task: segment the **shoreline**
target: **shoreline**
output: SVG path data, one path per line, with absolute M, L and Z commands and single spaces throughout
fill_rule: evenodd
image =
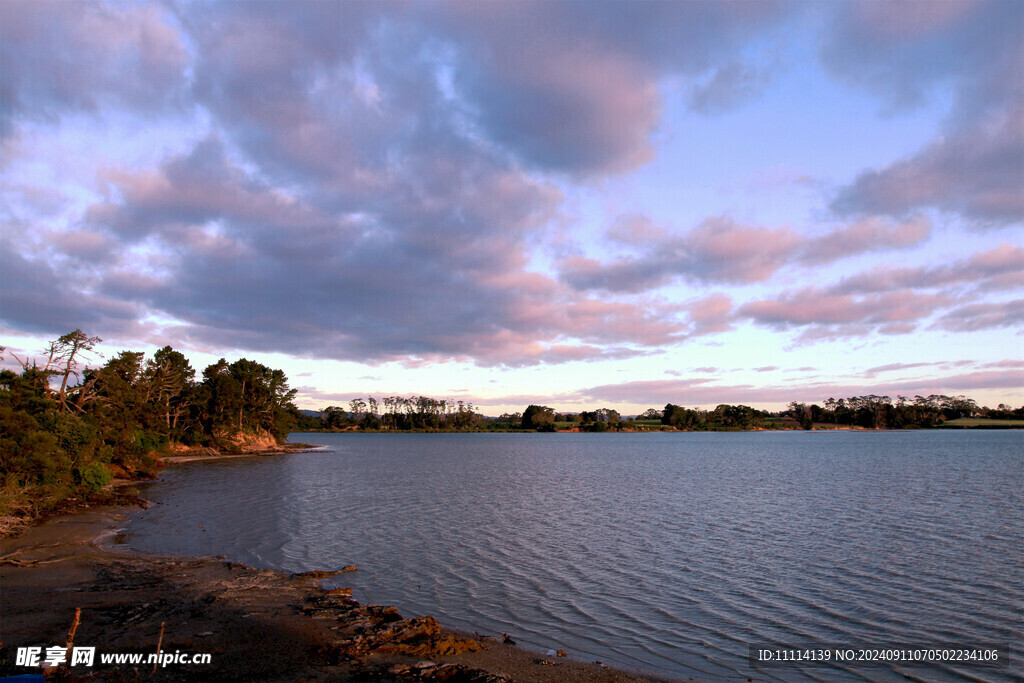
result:
M 158 642 L 165 656 L 209 654 L 211 664 L 170 663 L 158 669 L 158 680 L 382 680 L 523 681 L 621 681 L 625 682 L 690 680 L 619 670 L 562 656 L 541 654 L 503 642 L 503 634 L 469 634 L 441 627 L 432 617 L 403 619 L 395 607 L 361 604 L 351 599 L 351 588 L 324 589 L 323 581 L 356 568 L 338 568 L 300 574 L 253 568 L 218 557 L 183 557 L 145 554 L 117 544 L 116 533 L 135 508 L 128 506 L 107 506 L 82 509 L 40 521 L 14 537 L 0 539 L 0 676 L 35 673 L 41 670 L 15 664 L 17 647 L 64 647 L 77 607 L 82 615 L 74 637 L 74 646 L 96 647 L 96 666 L 74 666 L 69 673 L 95 680 L 133 680 L 131 676 L 149 676 L 154 664 L 101 666 L 101 654 L 156 653 Z M 163 457 L 169 465 L 212 459 L 262 457 L 270 452 Z

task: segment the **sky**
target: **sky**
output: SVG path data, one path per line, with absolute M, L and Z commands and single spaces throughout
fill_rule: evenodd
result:
M 124 348 L 149 352 L 171 344 L 199 371 L 217 359 L 246 357 L 286 371 L 300 407 L 317 409 L 359 397 L 417 394 L 472 402 L 484 414 L 520 411 L 533 402 L 572 412 L 607 407 L 628 415 L 670 403 L 693 407 L 737 402 L 768 409 L 855 395 L 968 395 L 983 405 L 1024 402 L 1024 1 L 712 2 L 506 2 L 58 2 L 0 1 L 0 329 L 6 368 L 74 328 L 104 339 L 91 360 L 95 366 Z

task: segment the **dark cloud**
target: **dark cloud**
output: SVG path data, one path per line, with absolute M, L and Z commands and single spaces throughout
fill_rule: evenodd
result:
M 1020 44 L 1019 28 L 1023 17 L 1019 4 L 999 0 L 937 3 L 927 0 L 896 0 L 892 2 L 851 2 L 835 4 L 831 30 L 826 33 L 821 49 L 822 62 L 837 76 L 870 90 L 885 98 L 892 108 L 906 108 L 921 105 L 937 84 L 952 83 L 962 88 L 1002 65 L 1008 59 L 1020 58 L 1011 52 Z
M 480 115 L 477 120 L 481 128 L 531 166 L 585 175 L 627 170 L 647 161 L 654 155 L 648 141 L 661 113 L 656 79 L 665 74 L 695 77 L 724 65 L 721 77 L 733 80 L 729 91 L 748 89 L 742 74 L 730 76 L 730 51 L 779 22 L 793 6 L 775 2 L 708 3 L 704 2 L 468 2 L 447 3 L 437 20 L 442 30 L 459 45 L 456 85 L 462 95 Z M 718 104 L 727 104 L 719 93 Z M 728 90 L 723 83 L 716 92 Z
M 139 329 L 136 322 L 144 311 L 131 301 L 89 293 L 95 283 L 91 277 L 71 270 L 56 270 L 49 259 L 23 256 L 12 242 L 6 239 L 0 239 L 0 308 L 5 322 L 25 331 L 41 333 L 65 333 L 76 328 L 88 330 L 108 330 L 113 334 L 131 334 Z
M 594 300 L 579 296 L 546 276 L 525 271 L 524 235 L 548 221 L 560 195 L 510 167 L 481 162 L 462 168 L 458 179 L 435 178 L 435 191 L 423 196 L 406 187 L 385 210 L 371 199 L 366 214 L 330 213 L 248 176 L 226 158 L 222 145 L 208 139 L 184 156 L 171 158 L 158 171 L 112 175 L 118 200 L 95 205 L 88 215 L 96 229 L 157 240 L 166 256 L 159 277 L 110 271 L 99 290 L 163 312 L 189 325 L 174 332 L 193 345 L 234 347 L 368 361 L 461 358 L 483 363 L 512 365 L 637 355 L 678 339 L 685 329 L 669 308 Z M 443 170 L 446 159 L 438 159 L 434 167 Z
M 135 339 L 171 337 L 194 348 L 229 348 L 370 361 L 470 360 L 489 366 L 647 355 L 691 337 L 726 331 L 738 320 L 733 300 L 718 293 L 677 304 L 599 296 L 594 291 L 636 294 L 680 278 L 697 283 L 762 283 L 790 263 L 818 265 L 855 253 L 914 246 L 928 237 L 929 226 L 911 215 L 914 208 L 938 206 L 936 196 L 961 193 L 954 208 L 1003 221 L 1015 211 L 1006 189 L 1017 179 L 1013 126 L 976 127 L 1008 112 L 989 81 L 972 76 L 988 63 L 972 53 L 965 67 L 942 67 L 986 104 L 963 112 L 948 136 L 920 157 L 942 173 L 923 196 L 881 205 L 870 179 L 837 199 L 844 211 L 909 214 L 905 223 L 867 218 L 810 239 L 792 229 L 743 225 L 726 216 L 712 217 L 679 236 L 635 216 L 615 227 L 635 248 L 624 258 L 564 260 L 560 278 L 532 271 L 530 243 L 559 218 L 560 182 L 631 170 L 651 159 L 665 92 L 675 86 L 697 111 L 721 110 L 756 95 L 773 67 L 756 58 L 757 40 L 800 6 L 770 2 L 470 2 L 436 3 L 0 3 L 0 138 L 16 139 L 19 127 L 93 113 L 111 127 L 180 114 L 190 148 L 153 166 L 101 167 L 98 200 L 80 185 L 73 200 L 62 196 L 29 241 L 4 233 L 1 303 L 4 320 L 20 329 L 60 334 L 77 325 L 95 334 Z M 918 323 L 910 308 L 935 309 L 940 295 L 857 295 L 823 292 L 854 311 L 841 321 L 810 313 L 799 295 L 741 306 L 742 315 L 769 326 L 896 333 Z M 979 166 L 977 179 L 942 185 L 947 169 Z M 836 74 L 862 57 L 842 50 L 827 57 Z M 148 329 L 138 321 L 148 314 L 178 321 L 162 330 Z M 910 102 L 913 89 L 905 85 L 881 90 Z M 66 210 L 77 202 L 92 203 L 83 214 Z M 33 188 L 18 186 L 26 207 Z M 1004 269 L 987 283 L 1018 274 Z M 986 176 L 988 163 L 1004 177 Z
M 0 122 L 0 139 L 10 137 L 19 121 L 30 120 L 55 121 L 68 112 L 82 111 L 95 113 L 107 104 L 125 104 L 135 109 L 150 112 L 181 104 L 186 85 L 187 49 L 173 16 L 160 5 L 132 5 L 121 3 L 75 3 L 41 0 L 30 2 L 0 2 Z

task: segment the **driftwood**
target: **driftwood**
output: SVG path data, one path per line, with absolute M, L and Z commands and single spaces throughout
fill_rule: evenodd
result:
M 65 660 L 62 667 L 66 670 L 69 669 L 72 657 L 74 638 L 80 622 L 81 612 L 81 607 L 76 607 L 74 618 L 67 637 L 66 645 Z

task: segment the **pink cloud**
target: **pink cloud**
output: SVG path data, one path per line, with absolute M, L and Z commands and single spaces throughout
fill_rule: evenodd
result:
M 707 220 L 688 234 L 686 245 L 693 254 L 694 267 L 700 277 L 707 280 L 746 283 L 762 281 L 769 277 L 788 260 L 799 242 L 799 237 L 788 228 L 774 229 L 739 225 L 727 218 L 721 217 Z
M 988 289 L 999 289 L 1015 284 L 1024 274 L 1024 249 L 1004 242 L 990 250 L 977 253 L 966 259 L 944 266 L 908 268 L 895 268 L 880 266 L 866 272 L 846 278 L 830 288 L 831 292 L 840 294 L 847 293 L 880 292 L 908 288 L 933 288 L 962 283 L 978 283 L 980 287 Z
M 829 397 L 846 397 L 873 394 L 890 396 L 895 400 L 900 394 L 905 396 L 957 393 L 965 393 L 969 396 L 975 392 L 1007 391 L 1011 396 L 1021 397 L 1024 386 L 1024 371 L 982 371 L 945 376 L 890 381 L 885 383 L 851 384 L 836 382 L 800 382 L 798 386 L 717 385 L 705 382 L 684 379 L 640 381 L 600 385 L 578 391 L 584 401 L 659 406 L 669 403 L 688 406 L 712 406 L 722 403 L 737 403 L 781 406 L 791 401 L 796 401 L 819 404 Z
M 794 328 L 803 328 L 796 340 L 797 345 L 826 340 L 863 336 L 876 332 L 883 334 L 906 334 L 916 329 L 918 322 L 952 303 L 953 299 L 944 294 L 919 294 L 909 290 L 904 290 L 859 296 L 834 294 L 817 288 L 806 288 L 777 298 L 750 302 L 739 307 L 736 314 L 750 319 L 758 324 L 779 330 Z
M 643 254 L 606 262 L 578 255 L 567 256 L 559 264 L 562 280 L 579 290 L 602 290 L 612 292 L 639 292 L 659 287 L 677 277 L 704 283 L 716 282 L 742 284 L 766 281 L 784 266 L 792 264 L 819 265 L 864 252 L 909 248 L 925 241 L 931 233 L 931 223 L 920 217 L 897 223 L 883 218 L 865 219 L 837 228 L 826 234 L 807 240 L 789 227 L 774 228 L 743 225 L 726 216 L 707 218 L 688 233 L 677 235 L 652 224 L 642 216 L 630 215 L 619 218 L 608 233 L 613 239 L 643 248 Z
M 46 242 L 55 247 L 64 254 L 79 260 L 93 264 L 100 263 L 109 263 L 115 260 L 118 252 L 118 245 L 106 235 L 100 232 L 84 229 L 63 232 L 49 231 L 44 232 Z
M 800 257 L 803 262 L 816 265 L 826 263 L 864 252 L 892 249 L 903 249 L 922 243 L 931 235 L 931 224 L 927 219 L 918 217 L 901 223 L 896 223 L 884 218 L 873 217 L 864 219 L 836 229 L 825 235 L 812 239 L 804 246 Z
M 689 319 L 694 325 L 691 335 L 695 336 L 722 332 L 731 329 L 733 318 L 733 303 L 731 298 L 723 294 L 717 293 L 691 304 L 688 308 Z
M 948 297 L 940 294 L 932 295 L 917 294 L 908 290 L 859 297 L 833 294 L 815 288 L 805 288 L 793 294 L 786 295 L 773 300 L 754 301 L 740 307 L 739 313 L 749 317 L 758 323 L 775 327 L 785 327 L 794 325 L 855 323 L 860 322 L 871 324 L 914 321 L 926 316 L 936 308 L 951 302 Z
M 568 257 L 559 264 L 563 281 L 580 290 L 596 289 L 609 291 L 636 292 L 659 286 L 676 276 L 702 282 L 752 283 L 766 280 L 790 259 L 800 243 L 800 237 L 788 228 L 771 228 L 741 225 L 726 216 L 707 218 L 685 235 L 672 235 L 666 231 L 645 228 L 650 240 L 642 245 L 647 251 L 642 256 L 604 263 L 577 255 Z M 640 219 L 631 215 L 629 223 L 635 225 Z

